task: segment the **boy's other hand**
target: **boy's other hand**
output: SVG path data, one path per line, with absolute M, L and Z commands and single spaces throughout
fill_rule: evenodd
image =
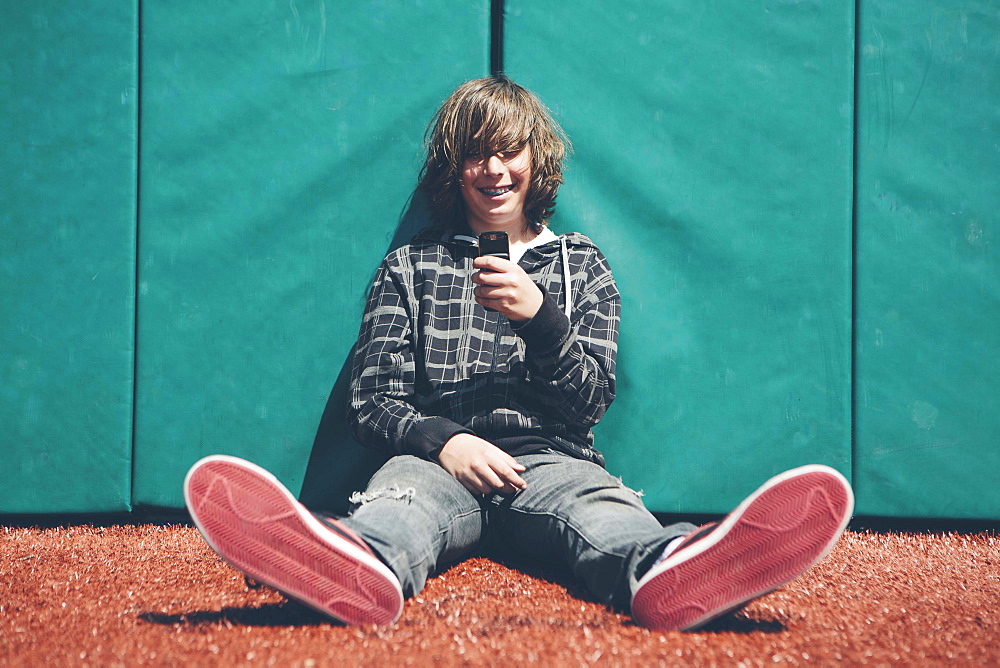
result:
M 526 489 L 527 483 L 518 475 L 526 469 L 510 455 L 491 443 L 474 435 L 461 433 L 450 438 L 438 453 L 438 460 L 441 466 L 468 489 L 475 494 L 483 495 L 495 492 L 510 493 Z
M 474 291 L 477 303 L 500 312 L 513 322 L 523 322 L 531 319 L 540 309 L 543 299 L 541 290 L 518 264 L 505 259 L 493 256 L 484 256 L 474 259 L 473 266 L 480 270 L 473 275 L 472 280 L 477 286 Z

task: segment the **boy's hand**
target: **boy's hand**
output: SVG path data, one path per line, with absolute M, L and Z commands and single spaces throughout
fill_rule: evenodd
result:
M 447 441 L 438 454 L 438 460 L 443 468 L 473 493 L 483 495 L 496 492 L 512 493 L 526 488 L 527 484 L 518 474 L 526 469 L 508 454 L 491 443 L 474 435 L 462 433 L 454 436 Z
M 475 259 L 472 266 L 481 270 L 472 276 L 472 281 L 477 284 L 474 292 L 477 303 L 500 312 L 512 321 L 523 322 L 531 319 L 540 309 L 543 299 L 541 290 L 518 264 L 495 256 L 483 256 Z

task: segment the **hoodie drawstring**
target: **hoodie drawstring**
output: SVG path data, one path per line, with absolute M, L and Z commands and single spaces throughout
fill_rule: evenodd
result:
M 573 301 L 572 294 L 572 286 L 567 247 L 565 236 L 560 235 L 560 243 L 564 288 L 564 312 L 568 320 L 571 319 L 572 305 Z

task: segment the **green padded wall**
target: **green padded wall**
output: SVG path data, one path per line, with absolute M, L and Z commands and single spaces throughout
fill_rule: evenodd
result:
M 1000 9 L 995 2 L 806 2 L 677 4 L 506 0 L 506 70 L 547 99 L 577 145 L 553 228 L 590 233 L 610 257 L 625 296 L 619 400 L 597 432 L 611 469 L 645 493 L 655 511 L 721 512 L 777 469 L 817 460 L 853 473 L 861 515 L 998 519 L 996 378 L 1000 369 L 1000 288 L 996 259 L 1000 118 Z M 41 0 L 6 6 L 0 52 L 0 174 L 0 436 L 9 486 L 0 513 L 120 512 L 136 504 L 181 507 L 180 481 L 189 465 L 204 453 L 229 452 L 263 463 L 312 504 L 337 509 L 379 459 L 353 443 L 343 424 L 347 362 L 369 278 L 382 254 L 421 224 L 419 206 L 410 206 L 424 123 L 453 85 L 489 70 L 489 4 L 345 2 L 144 3 L 140 22 L 135 3 L 93 2 L 83 10 Z M 852 165 L 855 182 L 854 458 L 851 451 Z M 857 93 L 853 89 L 855 6 L 859 10 Z
M 121 511 L 129 509 L 133 362 L 136 154 L 136 3 L 101 1 L 78 7 L 71 2 L 39 1 L 4 4 L 0 59 L 0 142 L 0 392 L 0 439 L 3 455 L 4 493 L 0 498 L 1 513 Z
M 947 2 L 864 0 L 859 31 L 859 117 L 857 187 L 857 360 L 856 439 L 858 511 L 867 515 L 1000 519 L 1000 412 L 996 411 L 1000 370 L 1000 268 L 998 264 L 1000 185 L 1000 5 L 994 1 Z
M 325 464 L 353 467 L 367 456 L 351 442 L 319 443 L 321 416 L 353 345 L 370 279 L 393 238 L 418 174 L 424 126 L 441 101 L 460 81 L 488 72 L 489 3 L 281 2 L 212 2 L 192 1 L 142 4 L 142 113 L 135 503 L 182 506 L 181 483 L 187 468 L 202 455 L 221 452 L 247 457 L 270 469 L 295 491 L 301 487 L 308 461 L 315 462 L 314 443 L 327 449 Z M 335 438 L 343 437 L 343 398 L 332 397 L 324 425 Z
M 511 75 L 539 93 L 553 108 L 576 145 L 553 228 L 577 229 L 591 235 L 608 256 L 624 296 L 618 400 L 598 430 L 598 445 L 607 455 L 609 468 L 633 487 L 643 489 L 652 511 L 721 513 L 773 473 L 795 465 L 821 461 L 850 474 L 851 199 L 853 100 L 853 2 L 721 3 L 586 2 L 506 0 L 505 62 Z

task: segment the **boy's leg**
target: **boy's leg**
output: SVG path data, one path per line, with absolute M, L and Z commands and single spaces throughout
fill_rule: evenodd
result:
M 354 503 L 350 516 L 340 521 L 362 537 L 398 577 L 405 597 L 414 596 L 422 590 L 428 577 L 438 572 L 448 564 L 469 555 L 478 549 L 483 533 L 483 510 L 480 500 L 437 464 L 412 456 L 395 456 L 379 469 L 369 482 L 366 491 L 351 498 Z
M 687 523 L 662 528 L 630 491 L 597 465 L 548 453 L 517 458 L 527 469 L 522 475 L 529 488 L 510 497 L 494 497 L 495 508 L 491 521 L 497 540 L 510 544 L 514 552 L 535 557 L 551 556 L 564 561 L 600 600 L 631 611 L 637 622 L 652 629 L 692 629 L 786 583 L 814 565 L 833 548 L 845 528 L 853 509 L 853 494 L 847 481 L 836 471 L 824 466 L 803 466 L 770 479 L 719 524 L 699 530 Z M 666 546 L 679 537 L 666 559 L 660 560 Z
M 638 495 L 598 465 L 557 453 L 546 453 L 518 456 L 517 460 L 528 468 L 521 475 L 527 483 L 527 489 L 510 496 L 493 495 L 490 519 L 491 541 L 517 555 L 565 564 L 599 601 L 628 611 L 635 582 L 656 560 L 670 541 L 688 534 L 695 529 L 694 525 L 685 523 L 662 527 L 642 503 Z

